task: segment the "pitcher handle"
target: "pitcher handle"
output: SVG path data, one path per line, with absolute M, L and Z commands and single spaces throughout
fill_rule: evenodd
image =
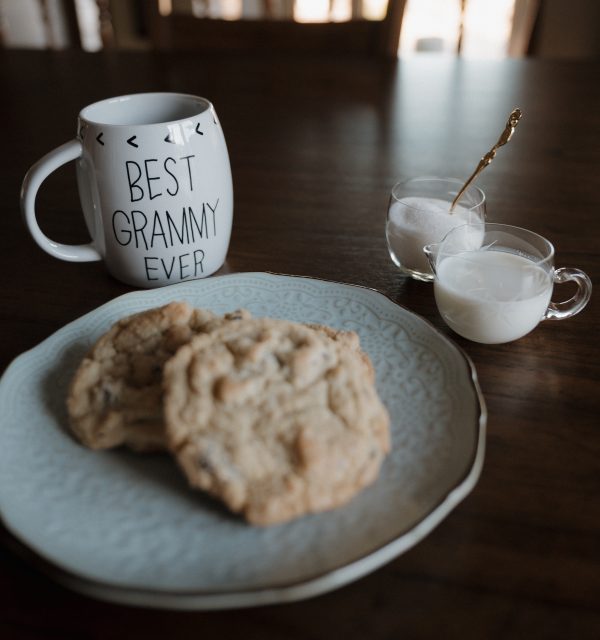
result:
M 560 268 L 555 270 L 554 275 L 554 282 L 558 284 L 570 281 L 574 281 L 577 286 L 577 290 L 573 296 L 568 300 L 563 302 L 550 302 L 542 320 L 559 320 L 571 317 L 582 311 L 590 299 L 592 290 L 592 282 L 585 272 L 575 268 Z

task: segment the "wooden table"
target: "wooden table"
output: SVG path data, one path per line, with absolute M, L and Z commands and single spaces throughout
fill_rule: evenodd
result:
M 402 277 L 387 255 L 384 230 L 388 194 L 396 179 L 426 174 L 465 177 L 497 137 L 511 108 L 518 105 L 525 113 L 516 135 L 478 182 L 487 194 L 490 220 L 526 226 L 548 237 L 557 247 L 556 265 L 580 267 L 598 284 L 600 275 L 600 62 L 502 61 L 472 62 L 426 56 L 397 63 L 346 59 L 321 60 L 138 54 L 94 54 L 3 51 L 0 55 L 2 143 L 0 188 L 2 297 L 0 363 L 2 367 L 70 321 L 130 289 L 106 274 L 101 263 L 70 264 L 48 257 L 31 241 L 20 218 L 18 196 L 22 177 L 34 160 L 74 135 L 76 113 L 86 104 L 111 95 L 150 90 L 184 91 L 206 96 L 216 105 L 228 143 L 235 185 L 235 228 L 224 272 L 266 271 L 313 276 L 376 288 L 452 335 L 436 313 L 431 286 Z M 304 602 L 237 611 L 182 613 L 139 609 L 98 602 L 58 586 L 19 554 L 6 530 L 0 550 L 0 637 L 5 638 L 318 638 L 600 638 L 600 340 L 600 304 L 596 294 L 587 309 L 571 321 L 543 323 L 530 335 L 510 345 L 484 346 L 453 337 L 475 363 L 489 412 L 486 459 L 480 481 L 470 496 L 420 544 L 384 567 L 344 588 Z M 52 176 L 39 195 L 42 228 L 55 239 L 76 244 L 86 240 L 71 166 Z

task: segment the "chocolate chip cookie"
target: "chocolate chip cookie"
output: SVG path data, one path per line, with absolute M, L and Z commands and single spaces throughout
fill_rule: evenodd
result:
M 234 512 L 242 513 L 250 523 L 261 525 L 280 523 L 303 514 L 331 509 L 348 501 L 359 491 L 375 480 L 390 443 L 388 414 L 376 392 L 372 367 L 358 345 L 358 336 L 345 332 L 336 339 L 335 332 L 287 321 L 262 318 L 247 319 L 218 328 L 207 334 L 196 336 L 165 364 L 163 371 L 165 424 L 168 444 L 192 486 L 202 489 L 219 498 Z
M 248 312 L 242 311 L 220 317 L 207 310 L 193 308 L 185 302 L 173 302 L 164 306 L 147 310 L 119 320 L 97 342 L 81 363 L 72 381 L 67 400 L 71 431 L 83 444 L 93 449 L 103 449 L 124 445 L 138 451 L 165 450 L 165 442 L 162 412 L 162 366 L 178 349 L 196 335 L 211 331 L 225 322 L 251 316 Z

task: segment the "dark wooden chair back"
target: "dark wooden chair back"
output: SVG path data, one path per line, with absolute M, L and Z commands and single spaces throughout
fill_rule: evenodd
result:
M 174 11 L 167 15 L 161 15 L 158 1 L 150 0 L 145 4 L 147 12 L 147 22 L 153 47 L 157 49 L 176 50 L 231 51 L 303 52 L 314 54 L 355 54 L 393 58 L 397 56 L 401 26 L 406 0 L 389 0 L 383 20 L 352 19 L 344 22 L 301 23 L 288 19 L 275 19 L 269 18 L 230 20 L 202 18 Z

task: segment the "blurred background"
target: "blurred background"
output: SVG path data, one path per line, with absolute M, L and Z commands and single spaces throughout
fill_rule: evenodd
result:
M 268 25 L 287 23 L 299 25 L 390 23 L 393 32 L 386 45 L 388 57 L 422 55 L 458 55 L 471 58 L 493 58 L 531 56 L 554 58 L 587 58 L 600 56 L 600 2 L 596 0 L 208 0 L 207 0 L 0 0 L 0 45 L 6 48 L 43 48 L 58 49 L 74 47 L 90 51 L 114 48 L 129 49 L 193 48 L 218 49 L 249 47 L 251 42 L 264 48 L 269 44 Z M 244 24 L 261 25 L 262 30 L 251 36 L 244 35 L 239 26 Z M 291 46 L 289 33 L 285 38 L 286 46 Z M 181 28 L 184 20 L 195 24 Z

